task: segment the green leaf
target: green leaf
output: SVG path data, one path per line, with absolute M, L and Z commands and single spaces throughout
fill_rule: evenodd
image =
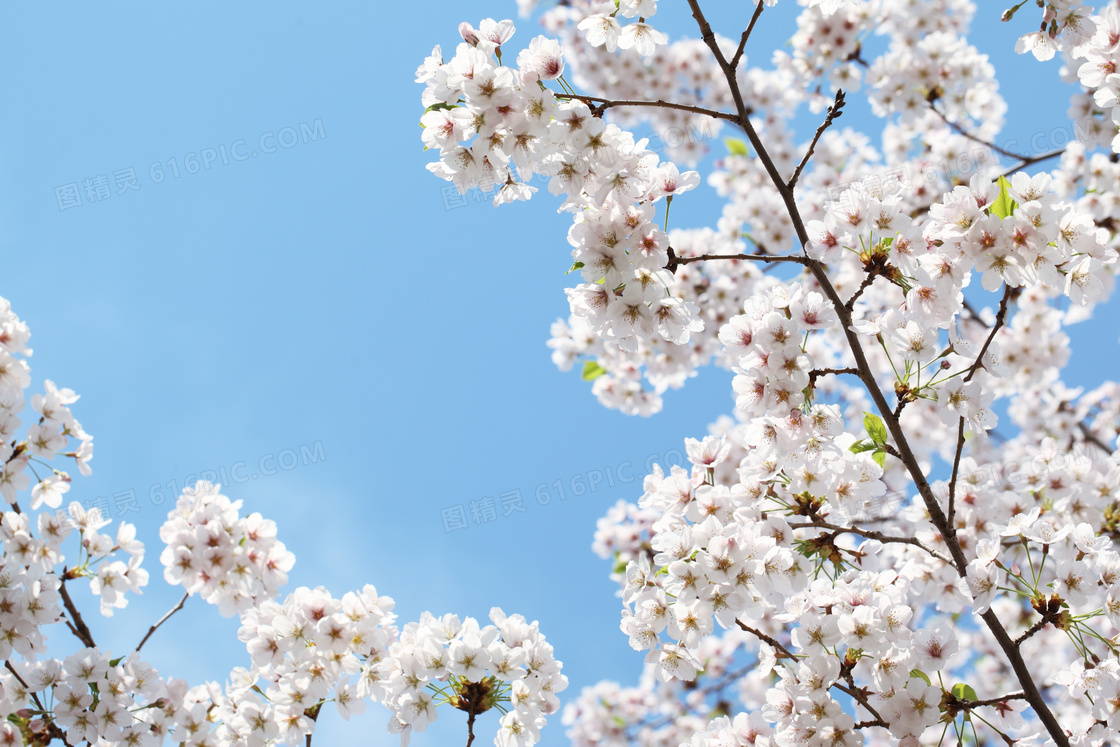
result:
M 925 682 L 927 686 L 931 686 L 931 680 L 924 672 L 919 669 L 912 669 L 909 675 L 913 678 L 919 678 Z
M 863 452 L 877 450 L 878 445 L 865 439 L 863 439 L 853 443 L 850 447 L 850 451 L 857 454 Z
M 599 365 L 597 361 L 589 361 L 591 360 L 585 362 L 582 374 L 582 378 L 587 381 L 592 381 L 607 373 L 606 369 Z
M 746 142 L 740 139 L 734 138 L 725 138 L 724 141 L 730 155 L 747 156 L 749 155 L 748 147 Z
M 884 467 L 885 461 L 886 452 L 882 449 L 878 449 L 873 453 L 872 457 L 874 460 L 880 467 Z
M 1005 177 L 1001 176 L 996 180 L 1000 190 L 999 195 L 990 207 L 990 213 L 998 216 L 1002 219 L 1007 217 L 1013 214 L 1018 205 L 1011 197 L 1009 191 L 1010 184 Z
M 880 445 L 885 443 L 887 439 L 887 431 L 880 417 L 872 413 L 865 412 L 864 425 L 865 429 L 872 441 L 876 444 Z
M 613 573 L 619 574 L 624 573 L 626 569 L 627 563 L 622 561 L 620 552 L 616 551 L 614 554 L 614 560 Z
M 576 261 L 572 265 L 570 269 L 565 273 L 566 275 L 571 273 L 584 267 L 584 263 Z
M 951 690 L 951 694 L 958 699 L 972 701 L 978 700 L 975 691 L 971 687 L 964 683 L 956 683 Z
M 451 110 L 458 107 L 457 105 L 453 105 L 442 102 L 438 102 L 426 108 L 424 114 L 428 113 L 432 111 L 443 110 Z

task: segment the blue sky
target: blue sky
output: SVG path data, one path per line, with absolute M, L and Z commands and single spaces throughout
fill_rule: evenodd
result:
M 620 608 L 606 566 L 589 551 L 595 522 L 618 498 L 636 499 L 648 458 L 662 460 L 731 406 L 728 373 L 712 369 L 665 398 L 665 411 L 650 420 L 602 410 L 577 375 L 557 372 L 545 346 L 550 323 L 566 313 L 567 221 L 548 196 L 495 210 L 485 200 L 446 210 L 444 183 L 427 173 L 417 123 L 421 110 L 413 71 L 436 42 L 453 50 L 459 21 L 516 16 L 513 0 L 470 4 L 433 0 L 424 4 L 265 5 L 101 3 L 75 5 L 56 15 L 28 2 L 0 6 L 0 88 L 8 113 L 0 122 L 0 241 L 6 266 L 1 293 L 32 329 L 34 391 L 46 377 L 83 395 L 74 412 L 96 441 L 92 477 L 74 480 L 72 500 L 107 498 L 148 544 L 149 589 L 109 621 L 86 599 L 95 638 L 117 654 L 129 649 L 180 594 L 162 581 L 157 530 L 180 487 L 206 469 L 230 476 L 224 493 L 273 519 L 297 560 L 289 587 L 326 585 L 336 596 L 369 582 L 396 599 L 402 623 L 427 610 L 485 617 L 494 604 L 539 620 L 572 682 L 567 697 L 603 678 L 635 682 L 641 662 L 617 628 Z M 194 598 L 144 649 L 161 673 L 202 683 L 248 662 L 232 621 Z M 1009 138 L 1064 122 L 1067 94 L 1056 92 L 1057 70 L 1012 53 L 1016 30 L 988 21 L 986 37 L 1010 105 Z M 1076 355 L 1068 381 L 1090 384 L 1118 350 L 1114 323 L 1071 329 L 1074 342 L 1095 346 Z M 316 744 L 390 744 L 384 708 L 375 705 L 349 726 L 333 715 L 322 719 Z M 494 498 L 497 518 L 447 533 L 440 510 Z M 674 225 L 702 225 L 719 214 L 706 187 L 673 205 Z M 461 713 L 447 711 L 421 744 L 453 744 L 463 735 Z M 764 15 L 762 41 L 774 44 L 791 33 L 789 8 Z M 746 19 L 737 4 L 713 4 L 713 23 L 732 36 Z M 572 496 L 573 478 L 599 470 L 604 476 L 594 492 Z M 503 517 L 499 494 L 520 491 L 526 510 Z M 682 13 L 667 12 L 660 28 L 696 35 Z M 545 732 L 545 746 L 565 743 L 558 715 Z M 521 20 L 514 47 L 539 33 L 534 24 Z M 104 176 L 108 197 L 90 200 L 85 180 L 97 195 L 97 176 Z M 627 462 L 639 479 L 623 484 L 616 473 Z M 540 485 L 552 496 L 547 506 L 534 498 Z M 75 184 L 82 204 L 65 202 Z M 846 125 L 862 121 L 854 106 Z

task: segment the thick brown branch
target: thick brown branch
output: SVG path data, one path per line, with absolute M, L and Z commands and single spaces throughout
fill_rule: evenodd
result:
M 161 619 L 151 626 L 149 630 L 134 650 L 138 652 L 151 636 L 155 633 L 157 629 L 169 619 L 173 614 L 182 609 L 186 601 L 190 596 L 189 592 L 184 594 L 177 604 L 164 615 Z

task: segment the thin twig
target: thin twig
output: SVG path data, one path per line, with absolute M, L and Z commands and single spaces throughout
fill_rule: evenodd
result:
M 1085 439 L 1085 440 L 1101 449 L 1106 454 L 1111 455 L 1113 452 L 1097 435 L 1093 433 L 1090 427 L 1081 420 L 1078 425 Z
M 995 336 L 1002 327 L 1005 321 L 1010 298 L 1014 290 L 1011 286 L 1005 286 L 1005 291 L 1002 297 L 994 325 L 991 327 L 990 332 L 969 371 L 964 378 L 965 383 L 970 381 L 982 364 L 982 360 L 993 341 Z
M 743 33 L 738 47 L 730 63 L 732 69 L 736 68 L 744 52 L 746 44 L 752 32 L 754 27 L 764 8 L 764 4 L 762 0 L 758 0 L 756 8 L 749 23 L 747 28 Z
M 799 657 L 792 653 L 783 645 L 778 641 L 772 637 L 758 630 L 746 625 L 742 621 L 736 620 L 737 625 L 743 630 L 754 635 L 762 641 L 768 644 L 782 654 L 786 658 L 795 660 Z
M 826 375 L 838 375 L 847 374 L 858 375 L 858 370 L 854 368 L 849 367 L 847 368 L 834 368 L 814 369 L 809 372 L 809 388 L 815 387 L 816 378 Z
M 965 440 L 965 418 L 961 415 L 958 420 L 958 430 L 956 446 L 949 487 L 948 504 L 948 522 L 952 525 L 955 521 L 955 509 L 956 487 L 963 448 Z
M 155 633 L 157 629 L 169 619 L 173 614 L 182 609 L 186 601 L 189 597 L 190 593 L 186 592 L 176 605 L 165 614 L 161 619 L 151 626 L 149 630 L 134 650 L 138 653 L 142 647 L 151 636 Z
M 96 648 L 96 644 L 89 629 L 86 625 L 80 613 L 74 604 L 66 588 L 67 570 L 64 566 L 62 579 L 60 585 L 60 596 L 62 597 L 66 610 L 70 613 L 71 617 L 72 625 L 68 624 L 68 626 L 77 638 L 87 647 L 92 648 Z
M 1022 159 L 1019 163 L 1011 167 L 1004 172 L 1002 176 L 1006 177 L 1031 165 L 1060 156 L 1065 152 L 1066 148 L 1063 147 L 1038 155 Z
M 966 708 L 970 709 L 985 706 L 992 706 L 1000 704 L 1010 700 L 1026 700 L 1025 694 L 1022 691 L 1004 696 L 982 700 L 961 700 L 961 702 Z
M 473 730 L 473 726 L 476 716 L 473 710 L 468 713 L 468 740 L 465 747 L 471 747 L 475 737 Z
M 710 254 L 688 257 L 681 257 L 676 254 L 671 245 L 668 249 L 669 260 L 665 268 L 672 272 L 679 266 L 702 261 L 717 260 L 738 260 L 759 261 L 771 263 L 789 262 L 804 265 L 806 264 L 806 258 L 798 256 L 788 255 L 777 256 L 758 254 Z
M 930 109 L 937 114 L 939 118 L 959 134 L 973 141 L 990 148 L 1001 155 L 1023 162 L 1027 162 L 1030 157 L 1021 155 L 1007 150 L 970 133 L 966 130 L 958 123 L 950 120 L 931 102 Z
M 867 274 L 861 284 L 844 305 L 849 312 L 853 309 L 855 303 L 864 292 L 874 281 L 877 276 L 878 278 L 878 273 L 870 270 Z
M 849 687 L 835 681 L 832 686 L 849 695 L 874 716 L 875 721 L 869 723 L 865 723 L 866 726 L 873 726 L 888 727 L 889 723 L 876 711 L 862 691 L 853 686 Z
M 969 369 L 964 378 L 964 382 L 969 382 L 977 372 L 982 364 L 983 357 L 988 350 L 998 332 L 1005 323 L 1009 301 L 1014 289 L 1008 285 L 1004 291 L 994 324 L 990 327 L 990 331 L 976 359 Z M 965 420 L 961 415 L 958 425 L 958 432 L 951 478 L 949 483 L 948 504 L 948 521 L 951 526 L 955 523 L 955 509 L 956 485 L 965 436 L 964 430 Z
M 823 134 L 836 118 L 842 115 L 842 111 L 845 101 L 845 95 L 843 89 L 838 89 L 835 95 L 834 103 L 827 110 L 825 119 L 818 128 L 806 152 L 794 172 L 787 185 L 788 189 L 793 191 L 802 172 L 814 153 L 816 145 Z
M 892 536 L 875 530 L 864 529 L 859 527 L 844 527 L 821 521 L 813 522 L 796 523 L 790 524 L 790 529 L 803 529 L 816 528 L 831 531 L 837 535 L 846 533 L 851 534 L 856 534 L 865 538 L 879 541 L 885 544 L 905 544 L 917 547 L 945 563 L 951 565 L 952 559 L 929 547 L 915 537 Z
M 652 101 L 646 100 L 615 100 L 580 94 L 554 93 L 555 97 L 559 99 L 572 99 L 591 104 L 598 104 L 593 109 L 600 112 L 610 108 L 631 106 L 636 107 L 648 107 L 665 108 L 685 111 L 731 121 L 737 121 L 736 115 L 696 106 L 672 103 L 661 100 Z

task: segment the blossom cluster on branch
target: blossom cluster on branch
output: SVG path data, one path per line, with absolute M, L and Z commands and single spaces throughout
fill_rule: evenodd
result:
M 30 399 L 36 418 L 19 437 L 24 390 L 30 386 L 28 328 L 0 298 L 0 402 L 3 406 L 4 495 L 11 508 L 0 515 L 0 659 L 0 745 L 84 744 L 153 747 L 167 743 L 203 747 L 260 747 L 273 744 L 310 745 L 321 710 L 329 703 L 344 719 L 361 712 L 369 701 L 385 705 L 389 713 L 389 732 L 401 735 L 403 745 L 450 707 L 465 713 L 471 742 L 476 717 L 493 709 L 503 713 L 494 741 L 500 747 L 534 745 L 568 682 L 538 624 L 493 608 L 490 625 L 481 628 L 476 619 L 428 613 L 398 629 L 393 600 L 369 585 L 336 599 L 324 588 L 300 588 L 278 599 L 296 558 L 277 537 L 277 524 L 221 494 L 220 486 L 202 480 L 184 489 L 159 532 L 165 581 L 184 588 L 183 598 L 129 651 L 118 655 L 100 647 L 67 588 L 86 578 L 104 617 L 128 606 L 129 595 L 141 593 L 150 578 L 142 566 L 145 550 L 133 525 L 120 521 L 112 534 L 103 531 L 112 521 L 76 502 L 57 512 L 72 480 L 50 461 L 57 456 L 75 460 L 81 473 L 88 475 L 93 442 L 68 409 L 78 396 L 46 380 L 44 393 Z M 245 666 L 233 666 L 225 683 L 209 682 L 192 686 L 185 680 L 162 676 L 139 654 L 144 645 L 194 595 L 226 615 L 240 617 L 239 637 L 246 647 Z M 59 630 L 78 639 L 80 649 L 59 659 L 60 642 L 51 639 Z M 30 492 L 29 509 L 22 509 L 18 498 Z
M 773 1 L 746 3 L 738 40 L 715 33 L 699 0 L 687 0 L 700 39 L 674 40 L 649 26 L 657 3 L 572 0 L 541 10 L 541 23 L 557 40 L 534 40 L 513 69 L 502 67 L 500 46 L 511 46 L 512 22 L 482 22 L 503 31 L 498 47 L 481 49 L 468 32 L 449 63 L 437 51 L 420 69 L 426 126 L 473 121 L 428 144 L 441 150 L 432 172 L 469 189 L 471 163 L 489 163 L 515 196 L 530 197 L 526 179 L 560 158 L 566 176 L 551 190 L 576 217 L 567 240 L 584 282 L 567 291 L 571 315 L 551 327 L 552 358 L 563 371 L 579 366 L 601 403 L 629 414 L 651 415 L 706 362 L 729 368 L 736 407 L 702 438 L 686 441 L 690 464 L 652 471 L 637 502 L 614 505 L 597 526 L 593 549 L 611 562 L 622 603 L 621 631 L 646 662 L 638 687 L 606 682 L 585 689 L 564 711 L 569 737 L 577 745 L 790 745 L 925 744 L 1106 745 L 1120 738 L 1120 556 L 1111 544 L 1120 529 L 1120 397 L 1113 381 L 1086 392 L 1062 383 L 1071 352 L 1066 326 L 1089 319 L 1115 286 L 1120 199 L 1116 160 L 1118 9 L 1042 0 L 1042 30 L 1023 34 L 1016 49 L 1044 61 L 1063 51 L 1063 77 L 1082 86 L 1069 100 L 1071 139 L 1031 153 L 995 142 L 1008 111 L 991 63 L 968 36 L 978 6 L 968 0 L 805 0 L 784 49 L 765 68 L 746 64 L 753 34 L 766 24 Z M 671 197 L 700 178 L 663 165 L 628 130 L 643 122 L 662 132 L 701 122 L 741 129 L 707 179 L 725 203 L 716 226 L 669 229 Z M 882 128 L 873 134 L 837 125 L 849 98 L 861 88 Z M 793 124 L 806 108 L 822 120 L 812 137 L 798 142 Z M 696 165 L 707 147 L 694 141 L 669 153 L 684 166 Z M 503 81 L 498 104 L 480 98 L 472 76 Z M 532 61 L 545 46 L 554 51 L 548 79 Z M 536 131 L 522 135 L 527 112 L 546 112 Z M 1021 2 L 1002 14 L 1007 23 L 1025 18 Z

